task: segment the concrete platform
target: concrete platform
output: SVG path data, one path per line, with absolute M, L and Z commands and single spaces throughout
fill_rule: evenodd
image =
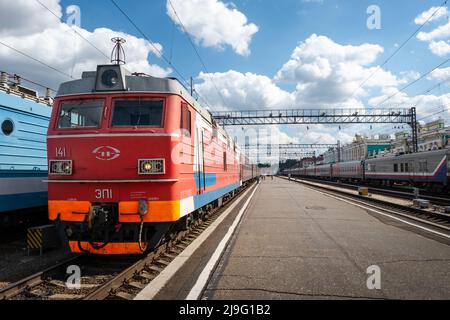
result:
M 257 191 L 211 277 L 201 299 L 229 300 L 290 299 L 450 299 L 450 240 L 429 234 L 390 218 L 381 216 L 314 191 L 297 183 L 276 178 L 263 181 Z M 185 299 L 242 206 L 244 198 L 236 209 L 176 273 L 154 299 Z M 367 289 L 367 268 L 374 265 L 381 269 L 381 290 L 371 290 Z
M 450 299 L 450 247 L 447 240 L 417 233 L 414 229 L 388 218 L 381 218 L 364 210 L 321 194 L 296 183 L 278 179 L 263 182 L 241 223 L 205 291 L 203 299 L 363 299 Z M 381 271 L 381 290 L 368 290 L 367 285 L 367 268 L 373 265 L 379 266 Z

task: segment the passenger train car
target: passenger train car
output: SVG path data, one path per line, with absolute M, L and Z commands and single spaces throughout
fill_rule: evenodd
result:
M 62 84 L 56 97 L 48 133 L 49 185 L 49 217 L 65 235 L 71 251 L 78 253 L 111 254 L 140 254 L 155 247 L 177 229 L 184 228 L 195 219 L 200 219 L 214 208 L 222 205 L 224 199 L 233 194 L 238 188 L 259 176 L 259 171 L 256 165 L 250 163 L 225 131 L 217 126 L 210 113 L 199 104 L 175 78 L 157 78 L 140 74 L 130 74 L 120 65 L 99 65 L 96 72 L 84 72 L 81 79 Z
M 46 134 L 51 113 L 51 99 L 39 98 L 37 93 L 10 81 L 8 75 L 2 72 L 0 82 L 0 223 L 14 217 L 5 213 L 13 213 L 18 210 L 45 207 L 47 203 L 47 184 L 43 182 L 47 176 L 47 165 Z
M 450 178 L 450 149 L 432 151 L 412 154 L 374 158 L 361 161 L 345 162 L 323 165 L 312 166 L 308 168 L 286 170 L 283 174 L 290 174 L 294 176 L 315 177 L 319 178 L 346 181 L 362 181 L 370 183 L 389 185 L 395 183 L 405 183 L 416 186 L 422 186 L 437 190 L 448 189 Z

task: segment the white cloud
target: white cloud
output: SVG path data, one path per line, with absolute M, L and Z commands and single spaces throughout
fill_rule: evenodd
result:
M 388 104 L 383 105 L 384 107 L 405 108 L 416 107 L 419 120 L 425 118 L 426 123 L 441 117 L 450 117 L 450 93 L 440 95 L 426 94 L 424 95 L 410 96 L 403 92 L 399 92 L 398 89 L 391 89 L 386 91 L 382 96 L 375 97 L 369 100 L 369 106 L 375 106 L 395 93 L 396 95 L 390 99 Z
M 438 56 L 444 56 L 450 53 L 450 44 L 449 40 L 450 34 L 450 20 L 447 23 L 440 25 L 431 31 L 427 32 L 422 31 L 417 34 L 417 39 L 421 41 L 428 42 L 430 51 L 434 54 Z M 417 24 L 424 23 L 427 18 L 431 16 L 433 12 L 435 12 L 438 7 L 432 7 L 417 17 L 415 21 Z M 448 7 L 440 9 L 440 11 L 429 21 L 436 21 L 440 18 L 444 16 L 449 14 Z
M 259 29 L 255 24 L 249 23 L 246 16 L 231 4 L 227 4 L 217 0 L 171 0 L 171 2 L 188 33 L 194 37 L 197 42 L 206 47 L 215 47 L 221 49 L 226 45 L 231 46 L 235 52 L 246 57 L 250 54 L 250 44 L 253 36 Z M 179 21 L 172 8 L 169 1 L 167 1 L 167 12 L 169 16 L 175 24 L 180 25 Z
M 446 68 L 439 68 L 435 70 L 430 74 L 429 79 L 431 80 L 435 79 L 439 80 L 443 80 L 450 79 L 450 67 Z
M 407 100 L 407 105 L 412 106 L 416 106 L 418 114 L 419 115 L 418 120 L 422 120 L 426 122 L 430 122 L 436 120 L 441 117 L 444 118 L 448 118 L 450 115 L 450 93 L 446 94 L 438 95 L 421 95 L 409 97 L 408 96 L 409 100 Z
M 438 56 L 445 56 L 450 53 L 450 42 L 448 41 L 440 41 L 434 42 L 436 41 L 431 41 L 429 45 L 429 48 L 432 52 L 433 53 Z
M 0 19 L 1 23 L 0 30 L 0 36 L 8 35 L 11 36 L 19 36 L 39 32 L 48 28 L 52 28 L 58 25 L 58 20 L 48 11 L 43 9 L 43 8 L 37 1 L 23 0 L 16 0 L 12 2 L 8 0 L 0 0 Z M 59 0 L 39 0 L 58 16 L 62 17 L 62 9 L 59 3 Z
M 420 32 L 417 34 L 417 38 L 422 41 L 433 41 L 441 39 L 448 38 L 450 35 L 450 22 L 444 24 L 429 32 Z
M 216 110 L 241 110 L 264 109 L 291 108 L 294 104 L 294 98 L 292 94 L 281 89 L 268 77 L 251 73 L 241 73 L 237 71 L 232 70 L 222 73 L 214 73 L 210 74 L 200 73 L 199 78 L 203 82 L 196 86 L 196 90 L 209 101 Z M 217 92 L 216 87 L 220 90 L 222 96 L 221 98 Z M 225 101 L 226 105 L 222 102 L 222 97 Z
M 292 83 L 297 84 L 296 97 L 300 105 L 307 107 L 328 107 L 340 105 L 344 103 L 353 105 L 359 101 L 349 100 L 351 96 L 357 98 L 367 94 L 364 88 L 377 88 L 394 87 L 401 83 L 400 79 L 387 70 L 367 66 L 375 62 L 377 58 L 384 50 L 381 46 L 372 44 L 364 44 L 357 46 L 339 44 L 327 37 L 313 34 L 307 39 L 299 44 L 293 52 L 290 59 L 278 72 L 275 77 L 276 81 Z M 355 91 L 364 80 L 367 80 L 362 89 L 355 93 Z
M 316 3 L 323 4 L 324 0 L 302 0 L 302 2 L 307 3 Z
M 398 84 L 406 84 L 412 81 L 419 79 L 421 75 L 419 72 L 410 70 L 411 71 L 406 71 L 400 72 L 400 77 L 398 80 Z
M 105 28 L 99 28 L 91 32 L 81 28 L 73 27 L 63 23 L 35 1 L 23 0 L 16 1 L 13 7 L 9 1 L 0 0 L 0 16 L 7 12 L 9 21 L 15 21 L 19 29 L 11 32 L 11 25 L 4 23 L 0 24 L 0 35 L 3 42 L 52 66 L 76 78 L 80 76 L 83 71 L 90 70 L 95 70 L 97 64 L 109 63 L 109 59 L 99 52 L 88 43 L 73 32 L 72 27 L 85 38 L 98 47 L 108 57 L 113 47 L 112 37 L 119 36 L 126 39 L 125 49 L 128 63 L 125 68 L 133 72 L 144 72 L 158 76 L 164 76 L 169 74 L 171 70 L 162 68 L 156 65 L 149 64 L 148 57 L 150 53 L 158 54 L 148 41 L 120 32 Z M 5 47 L 0 44 L 0 67 L 5 71 L 18 74 L 51 87 L 57 87 L 60 82 L 71 79 L 53 71 Z M 48 0 L 42 2 L 51 9 L 61 17 L 61 8 L 58 0 Z M 164 48 L 159 44 L 154 44 L 160 51 Z M 18 2 L 20 10 L 16 9 Z
M 294 50 L 289 61 L 281 68 L 274 79 L 252 73 L 242 73 L 231 70 L 227 72 L 207 75 L 202 73 L 199 78 L 203 81 L 197 88 L 202 95 L 207 97 L 218 110 L 242 110 L 300 108 L 325 108 L 330 109 L 344 107 L 359 108 L 374 107 L 391 95 L 396 95 L 382 106 L 406 108 L 416 106 L 419 118 L 428 121 L 450 116 L 450 94 L 409 96 L 399 91 L 399 87 L 420 77 L 419 73 L 412 70 L 401 72 L 397 75 L 385 69 L 380 69 L 374 74 L 376 67 L 370 66 L 384 49 L 376 45 L 366 44 L 359 46 L 347 46 L 336 43 L 327 37 L 312 35 Z M 355 133 L 373 135 L 393 132 L 395 125 L 361 125 L 345 125 L 275 126 L 271 134 L 282 143 L 336 143 L 337 139 L 344 143 L 351 142 Z M 450 74 L 450 67 L 435 70 L 430 79 L 441 79 Z M 296 85 L 295 89 L 291 92 L 281 89 L 274 80 L 290 82 Z M 363 80 L 367 79 L 370 75 L 374 75 L 364 85 L 363 90 L 349 99 L 351 94 Z M 213 78 L 225 101 L 224 106 L 210 78 Z M 235 135 L 241 135 L 242 127 L 228 128 Z
M 431 22 L 436 21 L 445 16 L 448 15 L 448 8 L 446 7 L 441 8 L 437 7 L 431 7 L 431 8 L 422 13 L 418 16 L 416 17 L 415 22 L 416 24 L 420 25 L 424 23 L 434 14 L 434 16 L 427 22 Z M 435 11 L 439 9 L 439 11 Z

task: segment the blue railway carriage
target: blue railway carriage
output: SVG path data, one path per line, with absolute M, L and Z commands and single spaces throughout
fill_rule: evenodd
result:
M 393 157 L 385 157 L 366 160 L 365 165 L 365 176 L 367 181 L 382 181 L 386 183 L 397 182 L 406 182 L 413 183 L 417 185 L 433 185 L 448 186 L 449 158 L 450 150 L 445 149 L 441 150 L 404 155 Z
M 0 213 L 45 206 L 47 205 L 47 184 L 43 182 L 47 177 L 46 134 L 51 113 L 51 98 L 43 99 L 38 97 L 37 93 L 16 85 L 10 86 L 2 72 L 2 81 L 0 81 Z

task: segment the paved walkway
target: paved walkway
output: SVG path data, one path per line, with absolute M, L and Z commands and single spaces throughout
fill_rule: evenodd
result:
M 268 180 L 262 183 L 211 280 L 202 299 L 297 299 L 338 298 L 425 299 L 450 298 L 450 247 L 448 241 L 417 233 L 414 229 L 388 218 L 381 218 L 362 209 L 321 194 L 298 184 L 280 179 Z M 373 265 L 379 266 L 381 273 L 381 290 L 368 290 L 367 285 L 367 268 Z

